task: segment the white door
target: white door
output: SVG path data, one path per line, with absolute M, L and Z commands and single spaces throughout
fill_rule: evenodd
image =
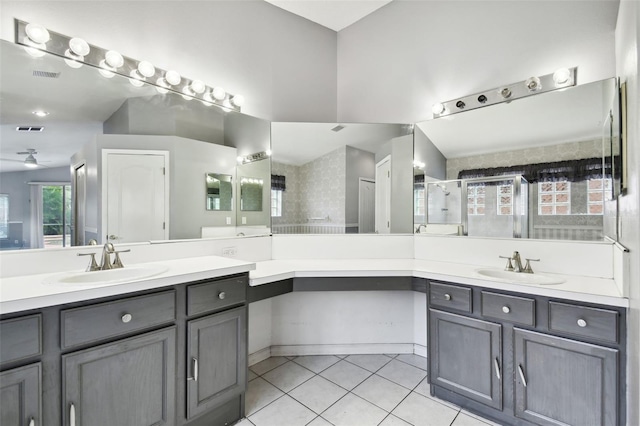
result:
M 390 228 L 391 192 L 391 179 L 390 175 L 391 167 L 391 157 L 387 156 L 383 160 L 376 164 L 375 207 L 375 232 L 381 234 L 390 233 Z
M 106 167 L 103 167 L 103 186 L 106 180 L 106 228 L 105 233 L 109 242 L 136 242 L 168 239 L 168 200 L 168 153 L 149 154 L 116 152 L 106 154 Z
M 359 226 L 358 224 L 359 233 L 375 233 L 375 181 L 368 179 L 360 178 L 359 181 Z

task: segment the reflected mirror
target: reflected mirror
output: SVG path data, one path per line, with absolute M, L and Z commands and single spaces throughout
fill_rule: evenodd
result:
M 232 179 L 232 175 L 219 174 L 213 173 L 207 173 L 205 178 L 206 194 L 206 210 L 225 211 L 231 211 L 232 209 L 233 192 Z
M 460 226 L 462 235 L 494 236 L 502 234 L 498 228 L 504 227 L 502 211 L 515 212 L 508 209 L 525 198 L 517 196 L 515 186 L 505 184 L 500 178 L 495 185 L 481 180 L 503 175 L 521 175 L 524 181 L 520 194 L 528 194 L 528 201 L 522 207 L 523 217 L 528 217 L 526 228 L 512 233 L 531 238 L 599 241 L 606 236 L 616 238 L 616 205 L 612 198 L 612 164 L 619 162 L 614 145 L 618 140 L 611 126 L 618 121 L 617 82 L 614 78 L 532 96 L 418 123 L 415 130 L 416 169 L 414 173 L 414 194 L 417 201 L 414 207 L 415 232 L 455 233 L 450 226 L 443 228 L 441 223 L 447 212 L 461 210 L 460 221 L 443 220 L 447 225 Z M 462 193 L 460 197 L 444 196 L 447 192 L 454 195 L 451 180 L 455 180 Z M 430 203 L 440 209 L 431 223 L 427 210 Z M 425 181 L 436 181 L 429 188 L 429 194 L 425 192 Z M 472 223 L 483 224 L 470 233 Z M 495 212 L 493 219 L 488 217 L 489 212 Z
M 240 207 L 242 211 L 263 211 L 262 199 L 262 195 L 264 182 L 263 179 L 252 177 L 241 177 L 241 203 Z
M 294 123 L 278 122 L 271 125 L 272 151 L 271 216 L 273 233 L 300 234 L 389 233 L 412 233 L 412 197 L 413 126 L 405 124 L 319 123 Z
M 8 197 L 6 221 L 0 227 L 10 230 L 11 237 L 0 238 L 0 249 L 18 249 L 87 244 L 91 238 L 99 243 L 181 239 L 244 234 L 239 208 L 228 207 L 240 197 L 223 198 L 232 183 L 238 186 L 230 192 L 239 194 L 239 169 L 237 158 L 268 150 L 270 146 L 270 122 L 208 104 L 148 85 L 134 87 L 127 78 L 118 75 L 102 76 L 96 68 L 85 65 L 77 69 L 68 67 L 62 58 L 49 54 L 35 58 L 28 55 L 22 47 L 3 41 L 0 45 L 0 118 L 2 143 L 0 147 L 0 192 Z M 231 176 L 230 181 L 220 180 L 220 210 L 203 209 L 203 177 L 213 170 L 216 174 Z M 269 233 L 269 216 L 262 215 L 243 219 L 254 227 L 252 233 Z M 252 172 L 250 176 L 269 181 L 270 171 L 268 165 Z M 53 213 L 40 216 L 39 211 Z M 55 198 L 49 194 L 63 194 Z

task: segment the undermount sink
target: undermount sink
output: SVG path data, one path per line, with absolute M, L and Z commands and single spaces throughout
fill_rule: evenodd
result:
M 57 275 L 48 279 L 43 283 L 47 284 L 73 286 L 81 286 L 123 283 L 152 277 L 166 272 L 169 268 L 163 265 L 155 265 L 151 266 L 135 266 L 116 269 L 86 272 L 75 272 Z
M 506 281 L 514 283 L 544 285 L 554 285 L 564 283 L 564 279 L 558 277 L 534 273 L 520 273 L 496 269 L 478 269 L 477 273 L 483 277 L 502 281 Z

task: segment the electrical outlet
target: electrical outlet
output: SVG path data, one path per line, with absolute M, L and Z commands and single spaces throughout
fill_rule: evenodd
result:
M 246 217 L 242 217 L 242 223 L 243 225 L 247 223 L 247 219 Z
M 228 247 L 222 249 L 222 256 L 225 257 L 233 257 L 237 256 L 237 247 Z
M 226 225 L 231 225 L 231 217 L 226 217 Z

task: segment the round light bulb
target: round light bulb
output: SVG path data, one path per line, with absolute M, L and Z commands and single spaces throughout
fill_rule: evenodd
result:
M 29 44 L 30 46 L 25 46 L 23 47 L 24 51 L 34 58 L 42 57 L 47 53 L 43 50 L 47 47 L 43 44 L 37 44 L 30 41 L 29 40 Z M 39 49 L 44 49 L 42 50 Z
M 155 67 L 150 62 L 146 61 L 140 61 L 137 68 L 140 74 L 145 77 L 152 77 L 155 73 Z
M 199 94 L 203 93 L 205 91 L 206 87 L 203 81 L 199 80 L 193 80 L 190 85 L 190 88 L 194 93 Z
M 562 85 L 568 83 L 570 79 L 571 75 L 570 70 L 566 68 L 561 68 L 556 71 L 553 75 L 553 79 L 556 85 Z
M 506 88 L 499 89 L 498 93 L 502 98 L 507 99 L 511 97 L 512 93 L 510 88 L 504 87 Z
M 129 78 L 129 81 L 133 86 L 138 87 L 142 87 L 144 84 L 144 80 L 136 70 L 132 70 L 130 73 L 131 78 Z
M 271 149 L 267 149 L 265 153 L 267 156 L 271 156 L 272 154 L 272 153 Z
M 212 90 L 212 94 L 213 98 L 219 101 L 220 101 L 224 100 L 226 96 L 226 92 L 224 88 L 220 87 L 216 87 Z
M 173 70 L 170 70 L 165 73 L 165 77 L 164 78 L 170 85 L 174 86 L 180 84 L 181 80 L 181 77 L 179 73 Z
M 32 112 L 32 114 L 36 115 L 38 117 L 45 117 L 49 115 L 49 112 L 41 110 L 37 110 Z
M 167 82 L 165 78 L 159 77 L 156 82 L 157 86 L 156 89 L 159 93 L 164 94 L 168 93 L 169 84 Z
M 85 56 L 89 54 L 90 50 L 88 43 L 84 40 L 80 38 L 72 38 L 69 42 L 69 47 L 71 51 L 75 54 L 79 56 Z
M 98 71 L 103 77 L 108 78 L 112 78 L 116 75 L 115 74 L 107 69 L 103 68 L 98 68 Z
M 116 69 L 124 65 L 124 58 L 119 52 L 111 50 L 105 53 L 105 60 L 106 64 L 112 68 Z
M 445 110 L 445 106 L 441 103 L 437 103 L 432 106 L 432 110 L 433 114 L 438 115 L 442 114 Z
M 64 60 L 67 65 L 72 68 L 76 69 L 81 68 L 83 64 L 79 61 L 84 61 L 84 57 L 82 56 L 77 55 L 73 53 L 68 49 L 65 52 L 65 58 Z
M 231 101 L 235 106 L 240 107 L 245 103 L 245 99 L 243 95 L 234 95 L 231 99 Z
M 244 158 L 242 156 L 238 156 L 237 158 L 237 162 L 239 163 L 243 163 L 244 162 Z M 245 179 L 246 178 L 243 178 L 243 182 Z
M 35 24 L 31 23 L 32 24 L 27 24 L 25 28 L 25 32 L 28 38 L 32 41 L 37 44 L 42 44 L 47 43 L 50 39 L 50 35 L 47 29 L 39 24 Z
M 542 89 L 541 80 L 537 77 L 530 77 L 530 78 L 526 80 L 525 84 L 529 92 L 534 92 L 538 91 Z

